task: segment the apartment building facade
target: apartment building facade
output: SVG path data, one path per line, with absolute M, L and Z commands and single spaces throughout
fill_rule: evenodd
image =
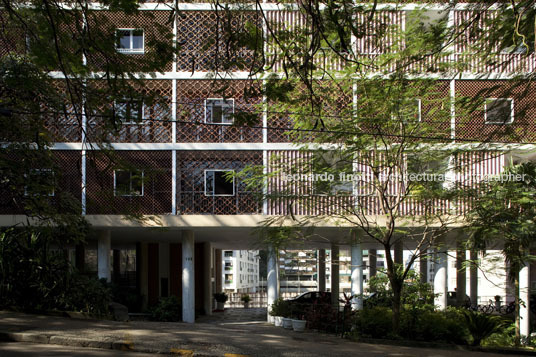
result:
M 124 120 L 117 134 L 110 134 L 108 138 L 117 156 L 129 164 L 127 168 L 114 164 L 103 152 L 87 143 L 104 132 L 103 119 L 86 112 L 80 123 L 66 118 L 50 118 L 49 132 L 54 138 L 53 154 L 62 172 L 55 181 L 55 190 L 49 194 L 53 202 L 55 192 L 66 191 L 79 198 L 84 216 L 98 232 L 90 244 L 98 249 L 98 276 L 111 279 L 110 251 L 122 247 L 136 250 L 137 286 L 147 305 L 155 303 L 161 295 L 174 294 L 183 298 L 183 321 L 194 322 L 196 309 L 212 313 L 212 292 L 230 288 L 224 251 L 252 249 L 257 242 L 250 233 L 267 217 L 289 215 L 290 200 L 259 201 L 241 178 L 228 179 L 229 173 L 242 171 L 247 165 L 263 165 L 269 170 L 270 158 L 277 156 L 291 162 L 301 155 L 287 133 L 291 120 L 285 113 L 270 113 L 266 97 L 251 95 L 251 88 L 262 87 L 265 82 L 260 76 L 253 78 L 240 66 L 231 67 L 232 74 L 214 78 L 210 74 L 215 68 L 220 49 L 217 44 L 202 45 L 221 30 L 215 8 L 207 3 L 178 3 L 179 12 L 174 14 L 166 3 L 144 2 L 137 14 L 128 15 L 95 6 L 113 24 L 118 41 L 117 50 L 129 57 L 151 54 L 151 36 L 158 36 L 157 27 L 167 28 L 179 45 L 173 61 L 165 65 L 161 72 L 145 80 L 143 91 L 156 93 L 166 100 L 165 104 L 118 100 L 109 104 Z M 505 99 L 501 93 L 510 86 L 508 73 L 533 73 L 536 65 L 533 52 L 528 55 L 521 53 L 500 53 L 505 66 L 473 62 L 456 75 L 437 78 L 443 97 L 452 99 L 477 96 L 483 90 L 491 90 L 482 106 L 464 118 L 454 115 L 440 128 L 455 142 L 486 136 L 500 143 L 505 131 L 517 130 L 517 143 L 531 142 L 536 132 L 533 128 L 536 110 L 533 86 L 526 92 L 515 90 Z M 373 273 L 362 270 L 371 257 L 366 254 L 380 247 L 371 240 L 351 247 L 338 239 L 349 234 L 349 228 L 327 223 L 321 230 L 325 241 L 308 243 L 312 249 L 328 250 L 331 256 L 339 256 L 339 246 L 349 250 L 349 257 L 341 260 L 343 276 L 349 276 L 352 292 L 362 291 L 363 277 Z M 233 25 L 239 28 L 251 23 L 267 26 L 266 22 L 285 24 L 299 23 L 301 19 L 298 11 L 272 3 L 263 3 L 266 19 L 256 9 L 236 10 Z M 472 173 L 499 174 L 512 156 L 517 160 L 530 159 L 530 152 L 521 147 L 513 154 L 496 147 L 499 154 L 492 154 L 488 151 L 474 151 L 479 160 L 466 169 Z M 465 4 L 445 9 L 442 4 L 429 4 L 429 17 L 446 16 L 451 27 L 461 26 L 474 12 Z M 2 226 L 9 226 L 25 220 L 22 212 L 12 205 L 9 194 L 3 194 L 0 209 Z M 340 270 L 333 267 L 340 264 L 333 259 L 316 267 L 319 281 L 327 281 L 332 290 L 339 290 Z M 394 9 L 379 9 L 382 18 L 403 27 L 409 13 L 416 10 L 416 4 L 402 4 Z M 426 278 L 434 280 L 439 293 L 445 295 L 453 283 L 448 277 L 451 270 L 442 265 Z M 464 40 L 455 42 L 447 60 L 455 62 L 468 56 L 467 41 L 472 40 L 469 33 Z M 270 257 L 268 267 L 269 302 L 277 296 L 277 261 Z M 241 111 L 258 117 L 259 126 L 233 126 L 233 113 Z M 369 48 L 365 37 L 352 43 L 363 58 L 373 58 L 380 48 Z M 249 63 L 255 60 L 254 50 L 244 48 L 238 52 L 237 62 Z M 425 121 L 431 111 L 427 104 L 416 100 L 418 119 Z M 375 212 L 375 199 L 361 194 L 355 200 Z M 314 208 L 297 208 L 292 214 L 299 215 L 314 214 Z M 332 70 L 340 70 L 345 66 L 341 61 L 332 61 Z M 148 218 L 140 221 L 125 218 L 134 213 Z M 319 205 L 334 205 L 319 195 Z M 438 64 L 421 64 L 424 72 Z M 529 273 L 523 269 L 524 282 L 530 283 Z M 469 285 L 475 286 L 475 275 L 469 274 Z M 275 72 L 284 70 L 279 62 L 271 70 Z M 497 126 L 498 122 L 509 124 L 504 130 Z M 276 176 L 272 188 L 283 180 Z M 334 200 L 349 200 L 348 195 Z M 402 247 L 407 251 L 415 247 Z
M 223 285 L 224 292 L 231 292 L 256 293 L 259 285 L 259 256 L 258 251 L 238 250 L 223 250 Z

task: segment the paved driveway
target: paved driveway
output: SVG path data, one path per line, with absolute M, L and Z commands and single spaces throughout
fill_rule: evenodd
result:
M 460 356 L 493 356 L 495 355 L 459 350 L 444 350 L 357 343 L 342 339 L 336 336 L 313 332 L 297 333 L 259 321 L 245 322 L 219 322 L 190 324 L 182 323 L 167 323 L 142 321 L 122 322 L 95 320 L 82 320 L 57 317 L 24 314 L 0 311 L 0 330 L 15 332 L 20 336 L 38 337 L 47 341 L 75 346 L 94 346 L 99 343 L 103 347 L 128 348 L 136 351 L 168 353 L 180 351 L 185 355 L 192 353 L 197 356 L 225 356 L 229 354 L 238 354 L 250 356 L 423 356 L 443 357 Z

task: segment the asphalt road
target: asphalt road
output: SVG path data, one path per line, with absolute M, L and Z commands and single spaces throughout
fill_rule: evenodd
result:
M 5 357 L 17 357 L 21 356 L 44 357 L 67 357 L 71 356 L 78 357 L 96 357 L 115 356 L 120 357 L 124 356 L 139 357 L 143 357 L 154 356 L 154 354 L 150 354 L 99 349 L 69 347 L 65 346 L 42 344 L 36 344 L 13 342 L 8 343 L 0 343 L 0 356 Z

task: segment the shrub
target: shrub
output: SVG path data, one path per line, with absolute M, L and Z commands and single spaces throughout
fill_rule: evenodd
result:
M 228 299 L 228 295 L 226 293 L 222 292 L 220 293 L 214 293 L 213 296 L 216 301 L 220 303 L 225 303 Z
M 251 301 L 251 297 L 247 294 L 245 294 L 241 296 L 241 301 L 244 303 L 249 303 Z
M 98 280 L 98 279 L 74 273 L 68 278 L 69 282 L 62 297 L 58 297 L 57 301 L 61 304 L 61 308 L 67 310 L 85 312 L 91 314 L 104 316 L 109 314 L 108 306 L 112 299 L 111 288 L 105 279 Z
M 473 340 L 472 345 L 476 346 L 480 345 L 482 341 L 490 336 L 495 333 L 499 333 L 504 330 L 505 322 L 501 317 L 481 313 L 467 310 L 464 314 L 465 319 L 467 328 Z
M 442 342 L 461 344 L 467 343 L 467 338 L 468 334 L 464 324 L 463 317 L 459 311 L 451 310 L 445 312 L 441 311 L 432 311 L 426 308 L 409 310 L 403 311 L 401 315 L 399 336 L 394 335 L 392 329 L 392 312 L 390 308 L 384 307 L 374 307 L 358 311 L 353 324 L 353 329 L 358 336 L 373 338 L 403 338 L 411 340 Z
M 175 296 L 169 296 L 160 299 L 158 303 L 150 309 L 151 316 L 154 320 L 167 322 L 174 321 L 180 321 L 182 314 L 182 309 L 181 302 L 179 298 Z
M 515 323 L 510 323 L 509 325 L 505 325 L 500 332 L 496 332 L 481 341 L 480 345 L 484 347 L 515 347 Z
M 288 301 L 281 299 L 283 298 L 277 298 L 271 306 L 270 315 L 273 316 L 290 317 L 290 306 Z
M 393 337 L 392 330 L 392 310 L 386 307 L 372 307 L 374 308 L 369 308 L 358 311 L 354 320 L 354 330 L 360 337 L 377 338 L 384 338 Z
M 400 336 L 405 338 L 413 340 L 441 342 L 460 344 L 467 344 L 467 331 L 464 324 L 463 316 L 457 310 L 439 311 L 433 311 L 426 309 L 414 309 L 416 310 L 404 311 L 401 318 Z

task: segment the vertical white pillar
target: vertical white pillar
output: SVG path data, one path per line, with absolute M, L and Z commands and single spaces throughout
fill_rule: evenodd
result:
M 318 252 L 318 259 L 317 278 L 317 282 L 318 290 L 322 292 L 326 292 L 326 254 L 325 249 L 319 249 Z
M 470 298 L 472 306 L 478 306 L 478 268 L 477 264 L 478 256 L 478 252 L 475 250 L 470 250 L 470 256 L 471 264 L 469 273 L 470 281 Z
M 356 310 L 363 310 L 363 259 L 362 248 L 360 243 L 356 243 L 351 246 L 351 292 L 354 297 L 352 300 L 352 308 Z
M 194 232 L 190 230 L 182 231 L 182 311 L 182 315 L 183 322 L 191 323 L 195 323 L 195 287 L 194 264 Z
M 271 245 L 268 250 L 267 278 L 267 300 L 268 312 L 267 321 L 272 323 L 273 317 L 269 315 L 271 309 L 271 305 L 277 300 L 278 296 L 278 269 L 277 252 Z
M 519 292 L 520 300 L 524 302 L 524 306 L 520 304 L 520 334 L 523 336 L 530 336 L 530 277 L 530 266 L 531 265 L 527 264 L 520 270 L 519 275 Z
M 212 302 L 213 298 L 212 289 L 212 264 L 213 260 L 212 253 L 212 247 L 210 241 L 203 244 L 203 268 L 204 300 L 204 309 L 206 315 L 212 315 Z
M 445 310 L 447 307 L 448 279 L 448 272 L 447 257 L 448 259 L 446 248 L 442 248 L 440 252 L 439 250 L 436 255 L 434 277 L 433 281 L 434 285 L 434 294 L 437 294 L 435 301 L 435 305 L 441 310 Z
M 98 279 L 105 279 L 109 282 L 111 281 L 110 262 L 111 236 L 110 230 L 100 230 L 98 233 Z

